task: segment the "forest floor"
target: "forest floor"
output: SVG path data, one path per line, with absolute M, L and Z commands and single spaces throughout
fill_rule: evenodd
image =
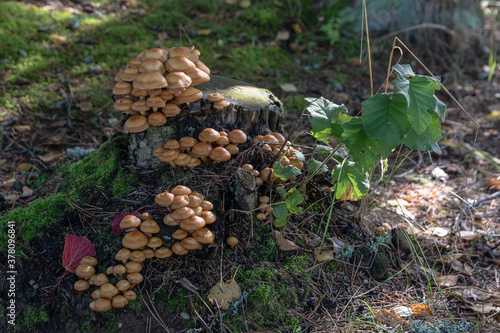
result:
M 335 203 L 334 219 L 327 219 L 332 198 L 320 198 L 316 208 L 293 217 L 284 228 L 276 228 L 271 221 L 250 223 L 245 213 L 224 211 L 223 204 L 228 202 L 224 176 L 236 166 L 208 167 L 194 174 L 170 170 L 133 170 L 126 161 L 120 114 L 112 108 L 111 91 L 116 72 L 141 50 L 157 46 L 194 45 L 201 50 L 201 58 L 213 72 L 246 80 L 271 90 L 285 105 L 284 133 L 293 136 L 309 127 L 302 111 L 306 104 L 304 97 L 321 97 L 346 106 L 351 114 L 357 114 L 371 93 L 368 61 L 360 63 L 353 51 L 333 51 L 322 41 L 298 37 L 309 32 L 299 19 L 274 22 L 266 13 L 292 12 L 292 8 L 272 7 L 265 0 L 248 8 L 243 1 L 216 6 L 210 1 L 195 1 L 187 7 L 136 1 L 94 3 L 34 1 L 0 3 L 0 45 L 10 46 L 0 54 L 0 123 L 0 218 L 3 234 L 7 233 L 7 220 L 15 219 L 16 245 L 16 327 L 8 323 L 9 278 L 6 244 L 1 253 L 1 331 L 30 332 L 203 332 L 495 332 L 500 328 L 500 111 L 500 73 L 497 67 L 489 83 L 484 66 L 470 66 L 458 71 L 436 66 L 433 70 L 464 110 L 442 90 L 436 94 L 447 106 L 447 118 L 442 124 L 441 155 L 398 148 L 390 155 L 387 176 L 372 181 L 370 193 L 361 201 Z M 120 238 L 109 232 L 112 219 L 121 212 L 148 211 L 159 221 L 163 218 L 154 202 L 154 196 L 172 185 L 188 182 L 193 189 L 204 189 L 208 182 L 218 205 L 214 211 L 226 220 L 219 236 L 236 235 L 241 243 L 233 249 L 220 247 L 216 253 L 206 251 L 184 257 L 151 260 L 144 264 L 145 282 L 136 287 L 139 298 L 125 308 L 99 314 L 89 310 L 90 294 L 73 291 L 74 274 L 67 274 L 55 290 L 48 292 L 65 273 L 62 263 L 65 233 L 85 236 L 95 244 L 100 270 L 114 264 L 113 254 L 120 248 Z M 208 292 L 219 280 L 235 280 L 243 293 L 241 299 L 224 312 L 207 300 Z M 388 45 L 373 61 L 375 88 L 383 85 L 390 49 Z M 388 261 L 378 273 L 371 262 L 356 260 L 355 251 L 362 249 L 372 253 L 386 253 Z M 278 230 L 299 249 L 285 250 L 272 235 Z M 411 63 L 417 73 L 423 70 L 418 63 L 405 55 L 401 61 Z M 311 136 L 300 136 L 297 142 L 307 147 L 311 142 Z M 395 238 L 407 245 L 407 252 L 393 245 Z M 310 197 L 321 197 L 320 191 L 312 185 Z M 82 158 L 99 147 L 91 157 Z

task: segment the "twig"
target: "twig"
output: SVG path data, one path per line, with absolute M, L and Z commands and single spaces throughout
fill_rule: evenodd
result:
M 68 126 L 71 130 L 72 129 L 71 118 L 71 108 L 73 100 L 73 92 L 71 84 L 67 75 L 65 73 L 65 79 L 67 83 L 69 92 L 69 96 L 67 98 L 67 104 L 68 122 Z
M 193 304 L 191 295 L 187 297 L 188 299 L 189 304 L 192 311 L 193 311 L 197 318 L 205 328 L 208 332 L 213 333 L 213 332 L 211 329 L 207 324 L 202 318 L 196 310 Z
M 479 205 L 480 203 L 491 200 L 495 198 L 500 196 L 500 191 L 499 191 L 492 194 L 479 199 L 475 201 L 470 205 L 473 207 L 475 207 Z

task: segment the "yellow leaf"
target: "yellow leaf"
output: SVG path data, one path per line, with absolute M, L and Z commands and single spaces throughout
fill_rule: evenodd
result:
M 324 251 L 320 253 L 317 257 L 317 261 L 320 262 L 326 261 L 330 261 L 334 259 L 334 251 L 332 250 L 328 251 Z
M 225 282 L 220 281 L 212 287 L 208 295 L 208 299 L 212 302 L 216 301 L 221 310 L 228 310 L 230 302 L 238 300 L 241 296 L 241 291 L 239 286 L 233 278 Z
M 197 35 L 206 35 L 204 36 L 211 34 L 211 29 L 201 29 L 197 31 Z

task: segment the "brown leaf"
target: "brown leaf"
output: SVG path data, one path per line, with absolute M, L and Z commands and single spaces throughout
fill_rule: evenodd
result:
M 459 294 L 465 298 L 473 299 L 474 301 L 481 300 L 481 301 L 486 300 L 492 298 L 496 299 L 500 298 L 500 292 L 490 291 L 484 289 L 472 286 L 470 286 L 462 289 L 456 289 L 455 291 Z
M 294 251 L 299 249 L 299 247 L 293 242 L 284 238 L 282 233 L 281 235 L 279 231 L 273 231 L 273 237 L 277 240 L 277 244 L 279 248 L 283 251 Z
M 91 102 L 89 101 L 83 101 L 78 104 L 78 106 L 82 112 L 83 110 L 84 112 L 89 111 L 93 109 L 93 106 Z
M 56 160 L 64 156 L 64 154 L 51 151 L 43 155 L 39 155 L 38 158 L 44 162 L 51 162 Z
M 21 162 L 21 163 L 17 165 L 15 169 L 16 169 L 17 172 L 24 172 L 30 170 L 34 165 L 29 163 Z
M 441 276 L 435 276 L 435 282 L 437 286 L 444 287 L 451 287 L 456 285 L 458 281 L 458 275 L 443 275 Z
M 378 310 L 374 311 L 374 316 L 376 320 L 379 324 L 391 327 L 395 327 L 404 323 L 405 321 L 402 317 L 395 312 L 391 310 L 385 309 L 380 309 L 382 310 Z
M 13 127 L 16 131 L 21 132 L 29 131 L 31 130 L 31 126 L 27 125 L 15 125 L 17 126 L 13 126 Z
M 427 305 L 422 303 L 418 303 L 416 304 L 410 304 L 410 308 L 411 308 L 414 315 L 419 316 L 432 316 L 432 312 L 431 308 Z
M 26 197 L 31 197 L 29 196 L 33 195 L 33 190 L 27 186 L 23 186 L 22 189 L 23 193 L 22 191 L 21 197 L 25 198 Z
M 3 198 L 8 205 L 11 205 L 15 203 L 20 197 L 20 195 L 14 194 L 8 194 L 4 196 L 3 197 Z
M 95 256 L 96 252 L 94 246 L 87 237 L 83 236 L 79 236 L 68 234 L 66 234 L 65 239 L 65 244 L 63 252 L 62 263 L 63 267 L 70 272 L 74 273 L 82 258 L 86 256 Z
M 471 309 L 476 312 L 483 314 L 487 314 L 493 312 L 498 312 L 500 311 L 500 307 L 497 306 L 493 304 L 487 303 L 485 304 L 474 304 L 468 307 Z
M 320 262 L 326 261 L 330 261 L 334 259 L 334 251 L 332 250 L 328 251 L 324 251 L 320 253 L 317 257 L 317 261 Z

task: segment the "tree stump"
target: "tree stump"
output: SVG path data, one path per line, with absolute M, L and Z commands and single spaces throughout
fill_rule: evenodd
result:
M 181 111 L 179 115 L 167 118 L 167 124 L 157 127 L 150 126 L 146 131 L 137 133 L 130 133 L 128 150 L 130 159 L 134 165 L 145 168 L 154 168 L 162 164 L 157 158 L 153 158 L 153 151 L 170 139 L 179 139 L 185 136 L 191 136 L 197 138 L 198 133 L 205 128 L 211 127 L 217 130 L 223 130 L 230 131 L 234 129 L 241 129 L 250 137 L 266 134 L 275 131 L 280 131 L 284 111 L 282 104 L 270 91 L 255 86 L 247 82 L 231 78 L 212 74 L 210 81 L 197 86 L 204 94 L 202 98 L 195 102 L 181 105 Z M 221 93 L 231 105 L 221 111 L 214 109 L 211 102 L 207 99 L 207 95 L 216 92 Z M 246 149 L 245 145 L 241 145 L 242 149 Z

